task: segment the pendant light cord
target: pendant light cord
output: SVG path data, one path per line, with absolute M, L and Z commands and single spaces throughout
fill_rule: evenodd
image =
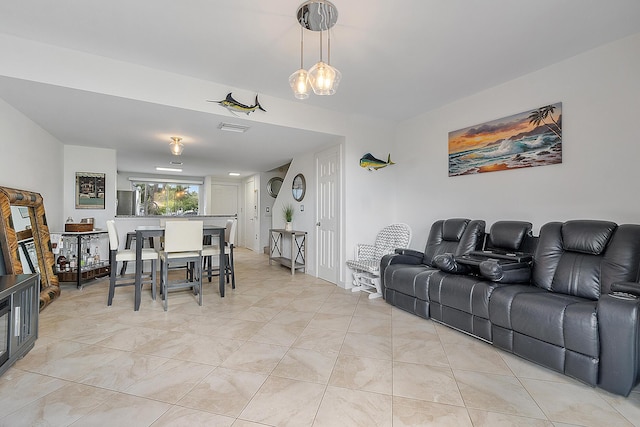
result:
M 300 68 L 302 69 L 304 68 L 303 63 L 304 42 L 304 29 L 301 25 L 301 47 L 300 49 L 301 53 L 300 55 L 301 59 L 300 64 L 301 62 Z

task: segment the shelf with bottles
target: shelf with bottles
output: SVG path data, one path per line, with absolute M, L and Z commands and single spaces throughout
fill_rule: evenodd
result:
M 106 231 L 93 231 L 89 232 L 74 232 L 52 233 L 55 239 L 56 273 L 60 282 L 76 282 L 78 288 L 81 288 L 84 283 L 92 279 L 109 275 L 110 271 L 108 257 L 108 235 Z

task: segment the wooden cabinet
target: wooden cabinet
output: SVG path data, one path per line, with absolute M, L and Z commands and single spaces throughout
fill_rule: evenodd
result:
M 302 231 L 290 231 L 283 229 L 270 229 L 270 241 L 269 264 L 276 262 L 290 268 L 292 276 L 296 270 L 301 270 L 306 273 L 306 232 Z M 286 246 L 289 246 L 287 251 Z
M 39 274 L 14 275 L 0 276 L 0 320 L 2 324 L 0 328 L 0 333 L 2 344 L 0 348 L 0 374 L 2 374 L 20 358 L 29 352 L 34 345 L 37 338 L 38 328 L 40 281 Z

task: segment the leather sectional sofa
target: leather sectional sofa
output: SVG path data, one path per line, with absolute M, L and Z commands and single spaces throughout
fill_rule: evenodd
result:
M 382 291 L 386 302 L 417 315 L 452 327 L 524 358 L 613 393 L 625 396 L 640 382 L 640 234 L 640 225 L 618 225 L 609 221 L 580 220 L 545 223 L 537 237 L 532 235 L 530 222 L 502 221 L 495 223 L 487 234 L 484 221 L 457 218 L 438 221 L 432 225 L 424 252 L 401 248 L 381 260 Z

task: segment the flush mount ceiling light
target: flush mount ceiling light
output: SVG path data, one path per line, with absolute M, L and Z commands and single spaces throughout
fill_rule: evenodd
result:
M 221 122 L 218 126 L 218 129 L 225 131 L 241 133 L 245 132 L 250 128 L 249 126 L 237 124 Z
M 289 82 L 296 98 L 305 100 L 309 95 L 309 85 L 316 95 L 331 95 L 335 93 L 341 79 L 341 72 L 330 65 L 331 44 L 330 31 L 337 21 L 338 15 L 337 9 L 331 2 L 322 0 L 312 0 L 304 3 L 299 7 L 296 14 L 297 20 L 301 27 L 301 51 L 300 55 L 301 61 L 300 69 L 293 73 L 289 78 Z M 320 33 L 320 61 L 308 70 L 304 69 L 303 61 L 304 45 L 304 29 Z M 323 60 L 323 31 L 327 31 L 327 64 Z
M 179 172 L 182 172 L 182 169 L 180 168 L 176 168 L 160 167 L 156 167 L 156 170 L 159 171 Z
M 181 142 L 182 138 L 180 137 L 171 137 L 170 148 L 171 153 L 174 155 L 178 156 L 182 154 L 184 147 L 184 146 Z

